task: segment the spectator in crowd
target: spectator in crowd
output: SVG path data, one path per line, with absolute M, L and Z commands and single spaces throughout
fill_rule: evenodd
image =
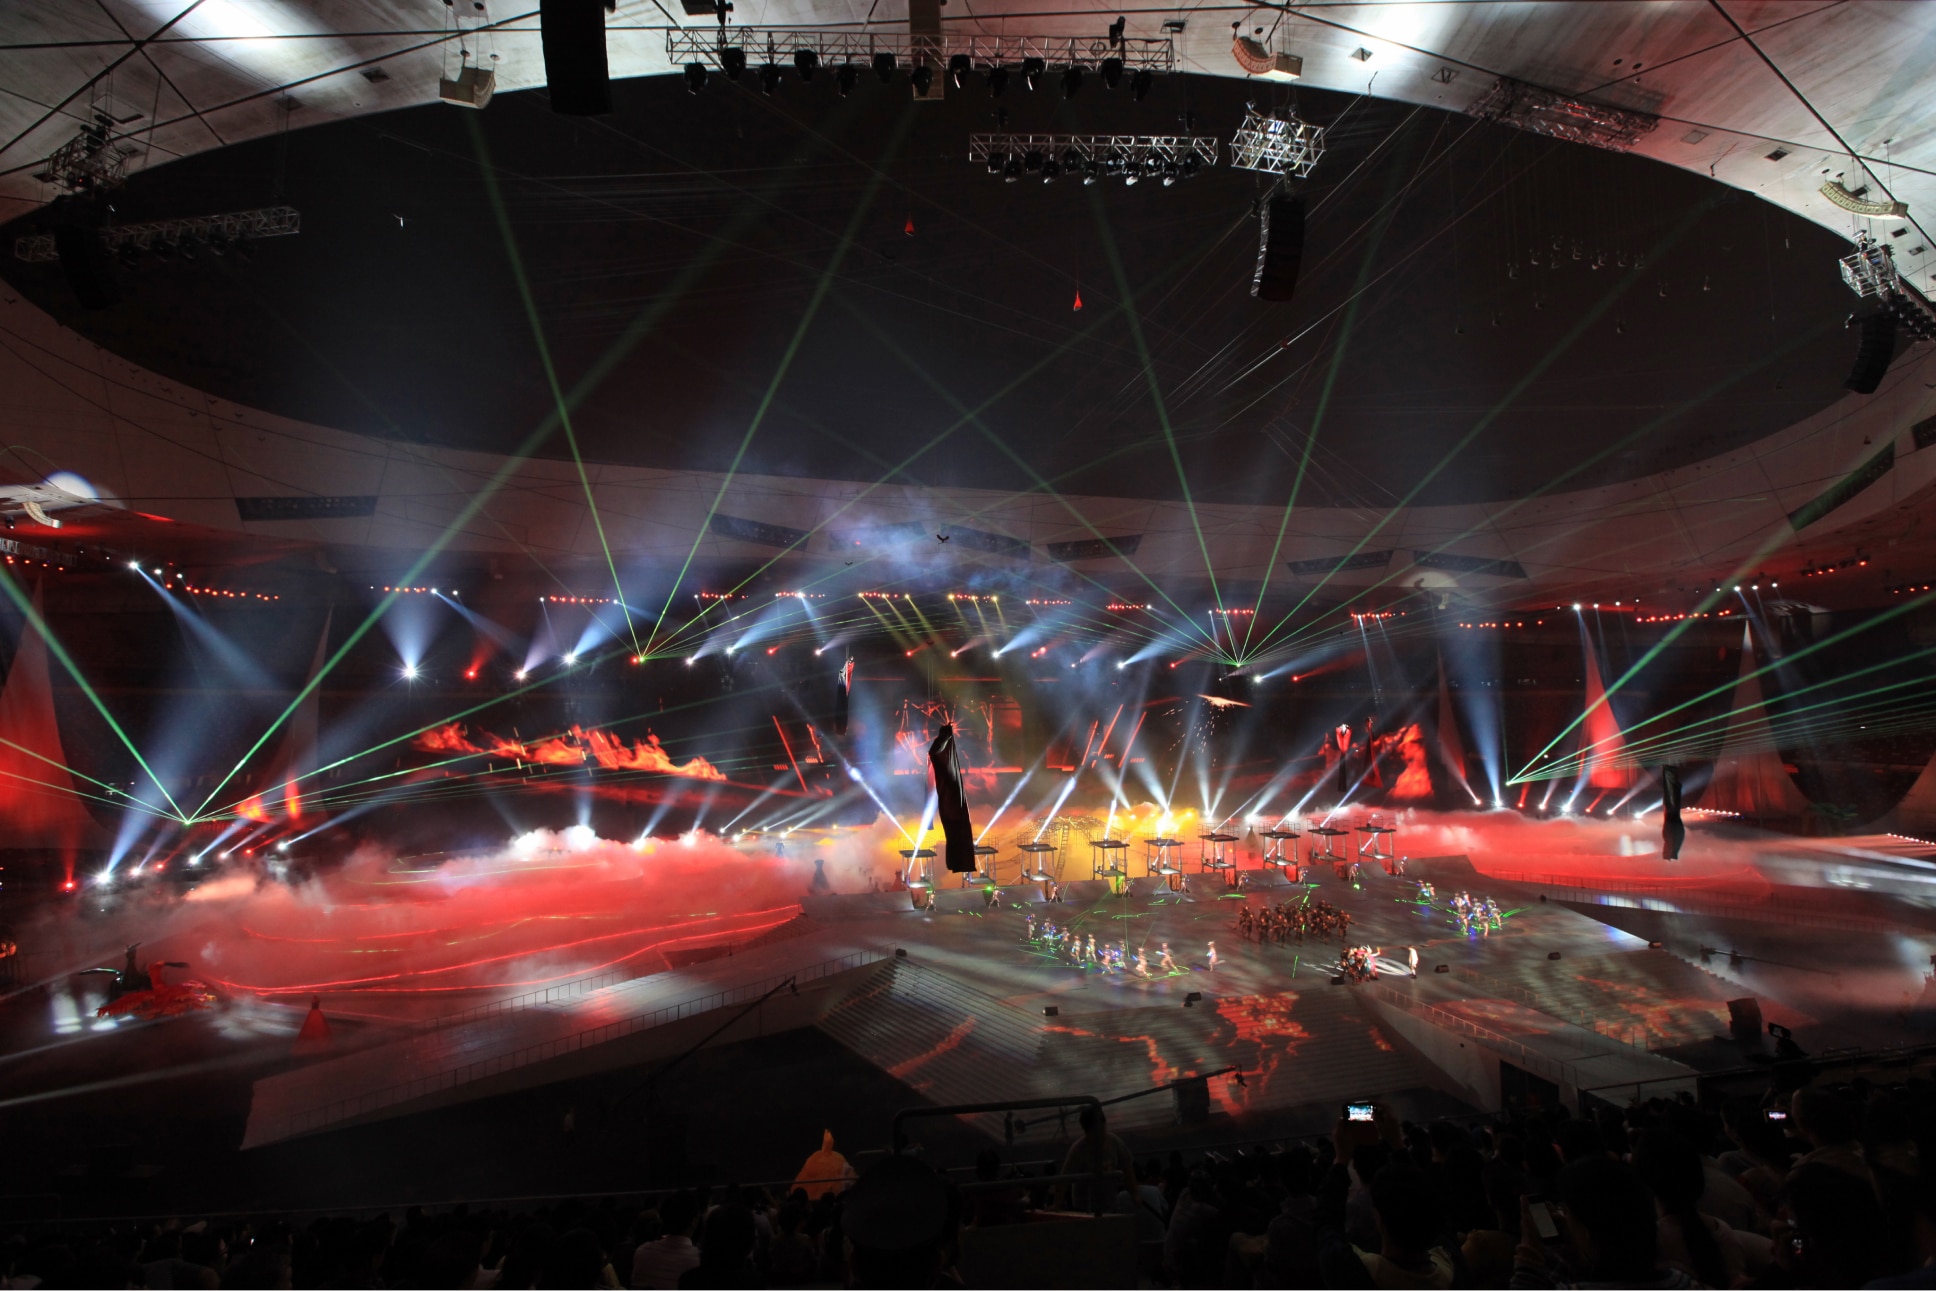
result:
M 757 1288 L 763 1285 L 752 1262 L 756 1241 L 756 1228 L 751 1210 L 742 1201 L 732 1201 L 717 1206 L 705 1217 L 698 1263 L 680 1275 L 677 1285 L 682 1291 L 734 1291 L 741 1288 Z
M 659 1206 L 659 1218 L 664 1235 L 655 1242 L 641 1244 L 635 1252 L 629 1286 L 652 1291 L 676 1291 L 681 1275 L 699 1264 L 699 1251 L 693 1240 L 699 1205 L 692 1193 L 680 1192 L 669 1197 Z
M 929 1288 L 962 1286 L 960 1279 L 950 1270 L 954 1257 L 954 1234 L 959 1218 L 952 1191 L 928 1165 L 914 1157 L 895 1153 L 875 1162 L 848 1193 L 842 1219 L 848 1247 L 849 1285 L 859 1288 Z
M 845 1190 L 856 1178 L 854 1169 L 845 1156 L 836 1150 L 832 1130 L 824 1130 L 821 1148 L 806 1159 L 796 1177 L 794 1186 L 804 1191 L 810 1201 Z
M 1602 1153 L 1573 1161 L 1560 1170 L 1556 1183 L 1562 1247 L 1551 1255 L 1541 1243 L 1528 1201 L 1522 1203 L 1521 1234 L 1510 1285 L 1514 1288 L 1687 1288 L 1696 1284 L 1681 1270 L 1661 1267 L 1657 1253 L 1658 1218 L 1654 1199 L 1630 1167 Z
M 1115 1172 L 1116 1177 L 1101 1180 L 1102 1193 L 1096 1193 L 1094 1183 L 1086 1179 L 1064 1184 L 1058 1189 L 1060 1204 L 1085 1212 L 1101 1209 L 1105 1200 L 1115 1198 L 1122 1192 L 1133 1198 L 1137 1192 L 1137 1181 L 1133 1156 L 1121 1139 L 1108 1131 L 1106 1118 L 1100 1106 L 1084 1105 L 1079 1115 L 1080 1136 L 1064 1156 L 1061 1172 L 1066 1175 Z

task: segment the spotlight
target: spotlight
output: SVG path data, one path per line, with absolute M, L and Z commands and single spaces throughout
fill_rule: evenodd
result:
M 999 98 L 1004 91 L 1009 79 L 1009 73 L 1006 68 L 998 65 L 991 69 L 987 75 L 986 80 L 991 98 Z
M 874 54 L 872 61 L 872 66 L 878 80 L 883 84 L 891 83 L 896 66 L 893 54 L 885 52 Z
M 1047 69 L 1045 60 L 1035 57 L 1023 59 L 1022 72 L 1025 88 L 1032 92 L 1037 89 L 1040 79 Z
M 1180 166 L 1180 176 L 1185 179 L 1194 177 L 1200 169 L 1200 162 L 1194 154 L 1190 154 L 1183 159 Z
M 1144 177 L 1145 171 L 1144 163 L 1133 160 L 1125 165 L 1123 172 L 1126 185 L 1134 185 Z
M 523 681 L 527 679 L 529 672 L 525 669 L 519 669 L 515 674 L 515 679 L 519 681 Z
M 1121 81 L 1125 65 L 1120 57 L 1111 57 L 1103 60 L 1100 66 L 1100 76 L 1106 88 L 1112 91 L 1118 88 Z
M 1045 158 L 1043 153 L 1039 150 L 1030 150 L 1023 155 L 1023 165 L 1025 170 L 1030 173 L 1035 173 L 1041 171 Z
M 1573 610 L 1578 611 L 1582 610 L 1582 603 L 1576 602 L 1572 606 Z
M 836 81 L 839 94 L 843 98 L 848 97 L 856 86 L 860 72 L 859 65 L 850 62 L 841 64 L 836 74 Z
M 965 89 L 965 82 L 972 69 L 972 63 L 968 54 L 958 53 L 951 56 L 948 63 L 949 76 L 952 87 L 957 90 Z
M 578 655 L 574 652 L 563 655 L 563 663 L 568 666 L 575 665 Z
M 1132 101 L 1140 103 L 1145 99 L 1153 84 L 1153 74 L 1147 70 L 1139 70 L 1131 75 L 1131 91 Z
M 1061 79 L 1062 87 L 1066 98 L 1073 98 L 1080 90 L 1084 81 L 1083 73 L 1080 67 L 1072 64 L 1064 73 Z
M 1023 173 L 1023 164 L 1020 158 L 1011 155 L 1007 160 L 1003 169 L 1005 180 L 1010 183 L 1017 182 Z
M 1092 158 L 1085 161 L 1082 166 L 1083 184 L 1088 185 L 1095 184 L 1102 174 L 1102 168 L 1100 163 Z
M 933 70 L 924 63 L 915 67 L 910 74 L 910 82 L 916 95 L 923 98 L 927 96 L 933 80 Z
M 803 81 L 811 81 L 818 66 L 819 57 L 816 51 L 812 49 L 800 49 L 795 52 L 793 60 L 797 71 Z
M 414 680 L 418 675 L 418 668 L 413 664 L 406 664 L 401 671 L 403 678 L 407 680 Z
M 762 93 L 769 96 L 773 94 L 779 86 L 781 77 L 780 69 L 776 63 L 768 62 L 761 66 L 759 76 Z
M 1062 172 L 1061 164 L 1052 158 L 1044 160 L 1041 169 L 1042 178 L 1044 183 L 1052 183 Z
M 1164 187 L 1173 186 L 1179 176 L 1178 166 L 1173 162 L 1166 162 L 1162 168 L 1162 183 Z
M 744 48 L 739 46 L 730 46 L 720 50 L 720 64 L 722 73 L 731 81 L 738 81 L 746 70 L 747 60 Z
M 695 665 L 696 660 L 696 656 L 691 657 L 687 657 L 685 661 L 686 666 L 690 667 Z
M 688 93 L 696 95 L 704 86 L 706 82 L 707 72 L 704 64 L 694 62 L 685 65 L 683 71 L 684 82 Z
M 998 175 L 1003 173 L 1007 157 L 1007 153 L 997 152 L 990 152 L 987 159 L 987 172 L 992 175 Z

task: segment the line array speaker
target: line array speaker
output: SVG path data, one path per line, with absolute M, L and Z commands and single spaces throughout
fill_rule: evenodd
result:
M 1250 293 L 1259 300 L 1282 302 L 1291 300 L 1294 294 L 1302 256 L 1305 226 L 1305 208 L 1300 197 L 1278 196 L 1265 203 L 1260 214 L 1259 250 Z
M 612 109 L 605 31 L 605 0 L 540 0 L 539 11 L 544 62 L 552 111 L 560 114 L 586 116 L 608 114 Z
M 53 235 L 63 273 L 81 306 L 87 309 L 102 309 L 117 303 L 120 298 L 119 287 L 115 277 L 113 261 L 101 239 L 98 228 L 91 225 L 74 224 L 58 227 Z
M 1896 341 L 1897 321 L 1893 313 L 1884 311 L 1872 314 L 1861 320 L 1861 337 L 1854 365 L 1844 387 L 1858 394 L 1870 394 L 1876 391 L 1892 360 Z

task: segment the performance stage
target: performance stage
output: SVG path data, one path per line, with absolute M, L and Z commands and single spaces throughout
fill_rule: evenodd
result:
M 1186 849 L 1174 881 L 1132 862 L 1127 885 L 1088 878 L 1089 857 L 1063 856 L 1061 885 L 1019 881 L 1021 852 L 1003 847 L 996 899 L 943 873 L 933 894 L 904 888 L 892 827 L 793 836 L 785 846 L 703 839 L 641 847 L 576 836 L 524 836 L 494 854 L 405 860 L 362 855 L 296 884 L 229 878 L 59 923 L 69 963 L 36 956 L 39 982 L 12 997 L 3 1061 L 21 1081 L 4 1111 L 58 1122 L 75 1095 L 233 1069 L 251 1080 L 238 1145 L 252 1151 L 380 1123 L 448 1116 L 465 1104 L 615 1080 L 647 1092 L 613 1114 L 644 1113 L 656 1072 L 687 1051 L 806 1031 L 831 1040 L 914 1103 L 954 1104 L 1097 1095 L 1136 1143 L 1208 1142 L 1323 1131 L 1342 1101 L 1378 1097 L 1421 1117 L 1538 1099 L 1629 1098 L 1692 1090 L 1699 1075 L 1769 1060 L 1772 1042 L 1731 1038 L 1729 1001 L 1749 998 L 1811 1053 L 1860 1045 L 1876 1051 L 1923 1039 L 1935 922 L 1924 903 L 1936 857 L 1898 838 L 1803 840 L 1697 819 L 1682 862 L 1662 863 L 1649 849 L 1658 823 L 1415 811 L 1390 817 L 1404 873 L 1310 865 L 1302 883 L 1263 863 L 1273 841 L 1243 825 L 1219 870 Z M 102 979 L 70 976 L 145 931 L 142 956 L 180 960 L 224 997 L 213 1011 L 160 1021 L 96 1018 Z M 984 1138 L 1052 1154 L 1069 1127 L 1052 1111 L 971 1118 Z M 1342 935 L 1245 936 L 1263 910 L 1327 909 L 1350 919 Z M 785 1100 L 749 1069 L 720 1077 L 726 1099 Z M 1375 979 L 1337 980 L 1345 945 L 1375 950 Z M 330 1024 L 328 1037 L 297 1040 L 295 1027 L 313 1001 Z M 1453 903 L 1462 893 L 1498 917 L 1460 920 Z M 193 1061 L 138 1067 L 142 1054 L 180 1050 Z

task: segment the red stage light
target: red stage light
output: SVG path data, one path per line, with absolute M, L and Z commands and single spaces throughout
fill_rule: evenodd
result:
M 466 670 L 464 676 L 469 680 L 475 680 L 477 675 L 477 671 L 474 667 Z

